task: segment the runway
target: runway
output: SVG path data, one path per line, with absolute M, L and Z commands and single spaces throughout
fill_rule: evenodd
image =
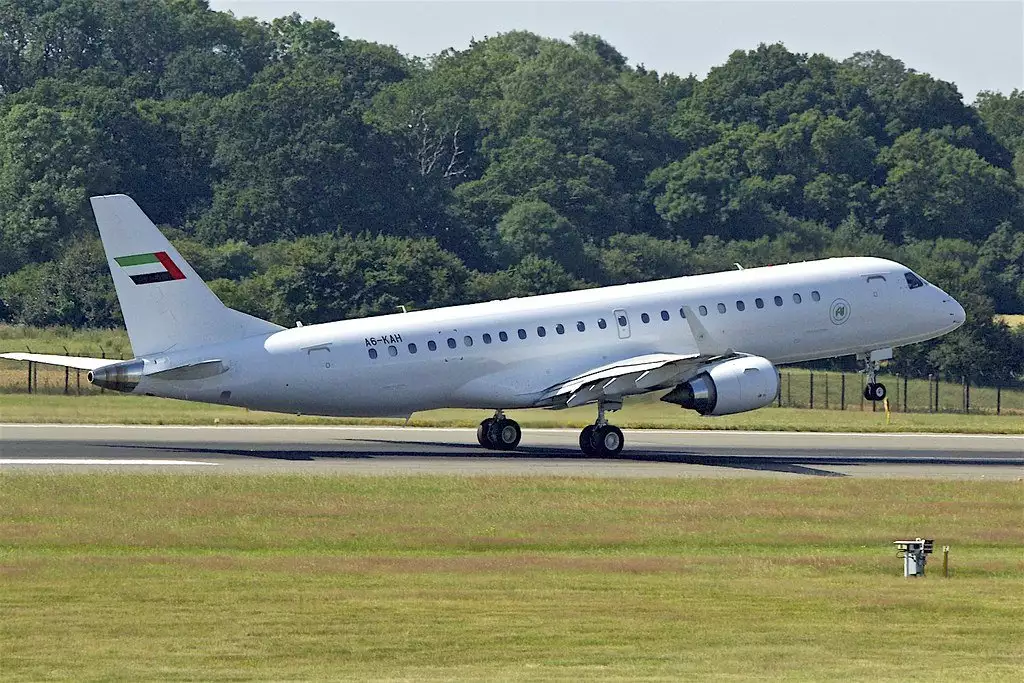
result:
M 102 470 L 161 472 L 337 474 L 379 475 L 396 474 L 529 475 L 636 477 L 854 476 L 965 479 L 1024 479 L 1024 436 L 983 435 L 868 434 L 651 430 L 626 430 L 626 448 L 616 460 L 584 457 L 577 448 L 577 430 L 525 430 L 521 447 L 513 453 L 497 454 L 480 448 L 471 429 L 372 427 L 319 427 L 0 425 L 0 471 L 84 472 Z

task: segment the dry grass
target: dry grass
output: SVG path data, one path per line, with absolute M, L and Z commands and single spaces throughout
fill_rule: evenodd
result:
M 930 679 L 1012 679 L 1024 664 L 1019 646 L 1024 622 L 1022 492 L 1020 483 L 898 482 L 867 480 L 618 481 L 575 479 L 423 477 L 378 478 L 113 475 L 58 476 L 1 475 L 5 503 L 0 518 L 1 678 L 15 679 L 474 679 L 679 678 L 903 679 L 908 671 L 927 671 Z M 906 534 L 931 536 L 953 547 L 954 578 L 921 580 L 905 581 L 889 541 Z
M 1003 415 L 892 413 L 888 425 L 884 411 L 872 412 L 768 408 L 732 416 L 708 418 L 653 399 L 627 401 L 624 410 L 611 415 L 615 424 L 628 428 L 730 429 L 786 431 L 920 432 L 1001 433 L 1024 433 L 1024 422 L 1019 416 Z M 189 425 L 232 424 L 270 425 L 279 424 L 404 424 L 404 420 L 384 419 L 337 419 L 286 415 L 165 399 L 108 394 L 84 397 L 49 395 L 0 394 L 0 422 L 87 424 L 185 424 Z M 593 405 L 561 411 L 535 410 L 515 410 L 507 413 L 526 427 L 582 427 L 593 422 L 595 411 Z M 436 426 L 475 427 L 488 411 L 451 409 L 416 413 L 408 424 L 415 426 Z
M 1024 326 L 1024 314 L 1001 314 L 995 316 L 996 320 L 1004 322 L 1011 327 L 1017 327 Z

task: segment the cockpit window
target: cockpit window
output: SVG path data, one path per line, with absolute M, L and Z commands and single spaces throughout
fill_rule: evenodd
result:
M 919 288 L 925 286 L 922 280 L 912 272 L 909 271 L 905 273 L 905 278 L 907 282 L 909 289 L 914 289 Z

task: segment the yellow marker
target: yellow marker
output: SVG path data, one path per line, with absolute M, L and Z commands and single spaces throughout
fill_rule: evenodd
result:
M 883 402 L 885 408 L 886 418 L 886 423 L 888 426 L 891 422 L 891 416 L 889 402 L 887 397 Z

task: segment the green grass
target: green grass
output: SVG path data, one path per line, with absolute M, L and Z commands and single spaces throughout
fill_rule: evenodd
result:
M 1024 576 L 1021 483 L 858 480 L 601 480 L 541 478 L 66 475 L 2 474 L 0 520 L 0 679 L 72 679 L 286 680 L 305 679 L 662 679 L 753 678 L 899 680 L 924 672 L 930 680 L 1013 680 L 1024 666 Z M 952 547 L 952 578 L 942 580 L 936 555 L 925 579 L 904 580 L 891 540 L 920 534 Z
M 884 410 L 879 406 L 878 412 L 768 408 L 730 416 L 706 418 L 676 406 L 645 397 L 627 401 L 622 411 L 610 414 L 613 423 L 626 428 L 716 429 L 790 431 L 919 432 L 982 433 L 1024 433 L 1024 420 L 1017 416 L 910 413 L 891 412 L 888 423 Z M 250 411 L 238 408 L 148 397 L 107 394 L 85 396 L 0 394 L 0 422 L 19 423 L 198 425 L 227 424 L 258 425 L 330 425 L 334 424 L 403 425 L 406 421 L 398 419 L 325 418 Z M 596 414 L 593 405 L 565 410 L 513 410 L 506 413 L 527 428 L 582 427 L 593 422 Z M 479 410 L 445 409 L 416 413 L 408 423 L 413 426 L 446 427 L 475 427 L 490 411 Z

